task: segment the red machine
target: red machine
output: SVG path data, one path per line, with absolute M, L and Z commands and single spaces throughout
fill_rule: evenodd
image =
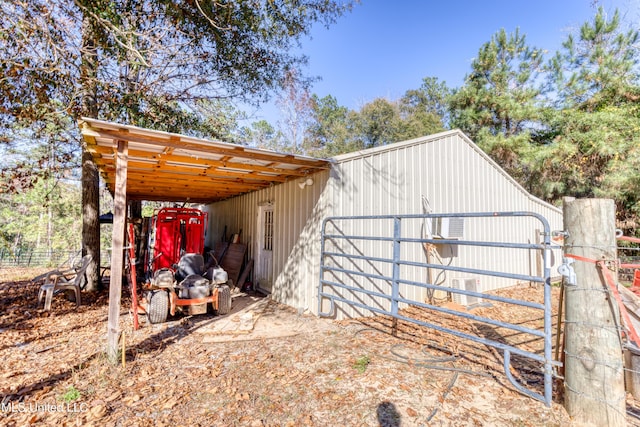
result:
M 187 208 L 163 208 L 152 218 L 150 249 L 150 271 L 157 271 L 163 268 L 171 268 L 178 263 L 182 255 L 189 253 L 197 253 L 202 254 L 204 249 L 205 228 L 207 223 L 207 214 L 197 209 Z
M 150 323 L 163 323 L 169 314 L 174 315 L 177 309 L 188 309 L 189 315 L 207 313 L 207 304 L 211 304 L 216 314 L 227 314 L 231 308 L 231 297 L 227 274 L 212 256 L 212 262 L 205 264 L 203 255 L 205 232 L 207 224 L 207 214 L 197 209 L 187 208 L 161 208 L 152 219 L 149 238 L 149 256 L 147 262 L 147 275 L 149 280 L 145 286 L 147 293 L 141 305 L 146 313 Z

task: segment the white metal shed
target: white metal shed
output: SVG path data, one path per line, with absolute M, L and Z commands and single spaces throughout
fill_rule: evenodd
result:
M 210 213 L 209 245 L 221 238 L 225 227 L 231 230 L 242 230 L 243 241 L 250 243 L 249 256 L 255 260 L 254 281 L 276 300 L 304 311 L 317 312 L 317 287 L 319 282 L 321 226 L 324 219 L 333 216 L 412 214 L 424 213 L 426 198 L 433 212 L 442 213 L 528 211 L 540 214 L 548 220 L 552 230 L 562 230 L 562 211 L 530 194 L 458 129 L 433 135 L 339 156 L 332 159 L 331 170 L 319 172 L 226 200 L 207 205 Z M 541 268 L 534 256 L 514 257 L 497 256 L 492 250 L 472 248 L 450 255 L 452 263 L 462 258 L 477 268 L 505 268 L 529 273 Z M 465 226 L 465 235 L 485 240 L 499 234 L 502 239 L 536 242 L 535 224 L 523 224 L 497 219 L 489 225 L 477 226 L 470 220 Z M 514 281 L 491 277 L 480 281 L 482 291 L 513 285 Z M 359 316 L 368 314 L 352 307 L 340 307 L 337 317 Z M 358 227 L 365 229 L 377 226 L 363 223 Z M 414 272 L 414 280 L 420 280 L 420 272 Z M 451 273 L 448 280 L 462 275 Z M 411 298 L 423 298 L 420 294 Z

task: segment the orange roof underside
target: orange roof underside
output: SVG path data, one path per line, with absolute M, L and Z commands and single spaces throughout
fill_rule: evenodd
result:
M 82 118 L 79 123 L 86 145 L 111 193 L 115 194 L 116 154 L 119 140 L 128 142 L 127 199 L 134 200 L 178 201 L 197 203 L 210 203 L 228 198 L 308 175 L 330 167 L 330 161 L 230 144 L 218 141 L 213 141 L 86 118 Z

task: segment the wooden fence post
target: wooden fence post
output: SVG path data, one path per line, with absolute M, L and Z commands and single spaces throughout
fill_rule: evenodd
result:
M 118 360 L 120 330 L 119 323 L 121 307 L 121 297 L 124 260 L 124 247 L 126 220 L 126 200 L 128 165 L 128 141 L 118 141 L 116 167 L 116 178 L 114 200 L 114 214 L 112 236 L 112 255 L 110 271 L 109 302 L 107 341 L 106 353 L 109 361 L 115 364 Z
M 570 416 L 580 424 L 600 426 L 626 426 L 626 409 L 622 345 L 620 333 L 620 316 L 616 300 L 610 292 L 609 286 L 595 263 L 577 259 L 573 265 L 576 275 L 576 286 L 566 286 L 565 357 L 565 407 Z M 612 199 L 565 199 L 564 204 L 564 225 L 568 235 L 565 239 L 565 253 L 594 260 L 617 260 L 615 228 L 615 206 Z

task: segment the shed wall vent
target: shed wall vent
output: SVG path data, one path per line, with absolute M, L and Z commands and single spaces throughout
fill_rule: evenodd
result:
M 464 227 L 464 218 L 460 217 L 438 217 L 433 219 L 433 233 L 434 237 L 438 238 L 447 239 L 458 239 L 463 237 Z
M 452 280 L 452 288 L 459 289 L 469 291 L 478 292 L 482 292 L 480 285 L 480 280 L 476 278 L 456 278 Z M 468 306 L 481 303 L 483 298 L 474 296 L 456 293 L 453 293 L 453 297 L 454 301 L 464 306 Z

